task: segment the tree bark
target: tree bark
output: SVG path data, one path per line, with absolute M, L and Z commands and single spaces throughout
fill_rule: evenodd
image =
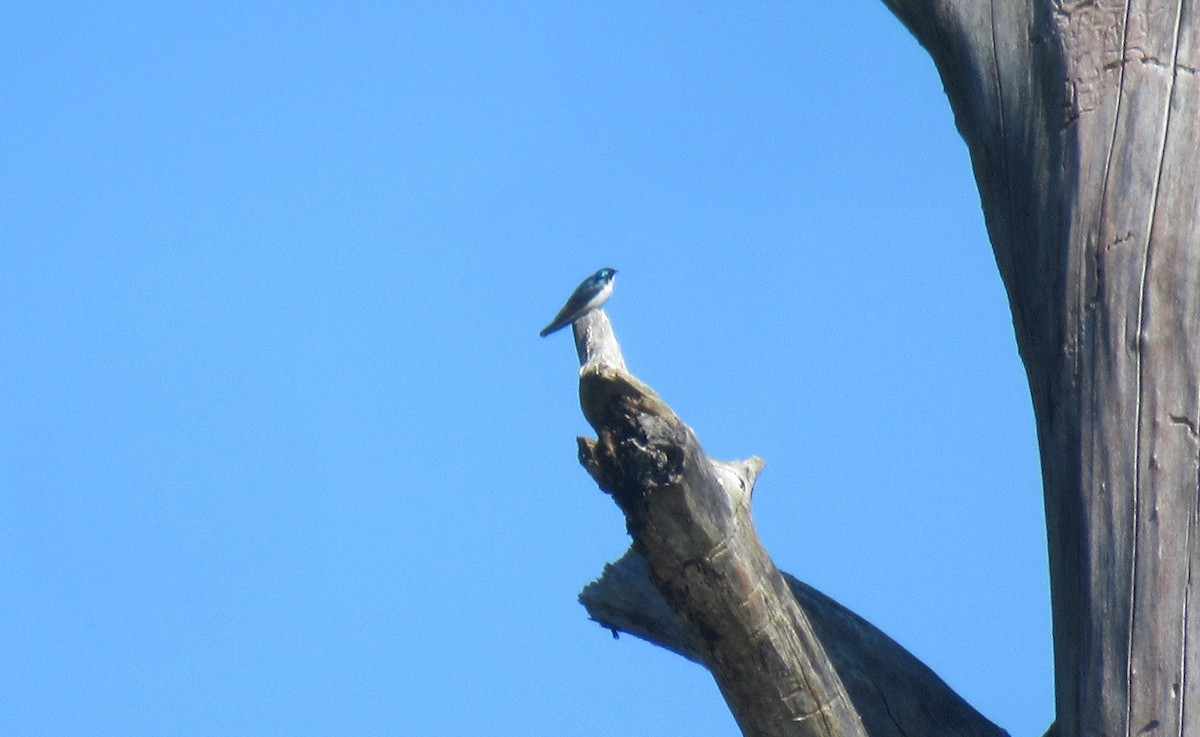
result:
M 978 2 L 966 0 L 884 0 L 931 53 L 970 151 L 991 241 L 1009 295 L 1018 345 L 1027 370 L 1038 428 L 1049 538 L 1058 731 L 1060 735 L 1200 734 L 1197 595 L 1191 576 L 1200 544 L 1197 510 L 1200 482 L 1200 84 L 1200 12 L 1193 1 Z
M 920 661 L 873 625 L 815 589 L 784 573 L 784 578 L 840 678 L 868 736 L 875 737 L 1004 737 L 1008 734 L 978 713 Z M 620 560 L 606 566 L 602 577 L 583 589 L 579 598 L 593 619 L 611 630 L 631 633 L 704 665 L 703 644 L 695 639 L 651 582 L 644 558 L 631 549 Z
M 1047 518 L 1055 662 L 1057 736 L 1200 735 L 1200 600 L 1191 576 L 1200 556 L 1200 69 L 1200 13 L 1194 0 L 884 0 L 932 55 L 970 153 L 993 250 L 1009 297 L 1018 347 L 1027 372 L 1037 425 Z M 838 654 L 842 635 L 822 631 L 816 604 L 791 605 L 780 576 L 753 537 L 748 515 L 733 515 L 694 436 L 644 387 L 585 367 L 580 388 L 585 410 L 602 438 L 581 452 L 590 470 L 621 504 L 650 578 L 682 623 L 685 636 L 671 642 L 709 666 L 747 734 L 774 734 L 775 715 L 757 721 L 753 714 L 806 715 L 803 734 L 854 734 L 883 728 L 860 708 L 852 677 Z M 745 698 L 728 678 L 754 677 L 753 647 L 766 643 L 758 668 L 769 675 L 760 699 Z M 698 531 L 678 520 L 700 512 Z M 723 536 L 748 534 L 748 539 L 729 547 Z M 739 608 L 762 617 L 748 626 Z M 636 454 L 650 455 L 640 476 Z M 932 733 L 906 725 L 907 734 Z
M 1005 733 L 978 714 L 920 662 L 872 626 L 837 603 L 777 570 L 756 536 L 750 513 L 750 497 L 762 460 L 726 463 L 708 459 L 693 432 L 649 389 L 625 370 L 623 357 L 606 315 L 598 310 L 576 322 L 574 329 L 581 364 L 580 395 L 584 413 L 600 437 L 580 440 L 580 461 L 624 511 L 634 547 L 581 595 L 593 618 L 615 631 L 622 630 L 658 643 L 708 667 L 745 735 L 790 735 L 953 736 L 1002 737 Z

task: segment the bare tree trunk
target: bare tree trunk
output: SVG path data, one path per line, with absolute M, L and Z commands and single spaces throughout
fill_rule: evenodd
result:
M 1059 735 L 1200 734 L 1197 595 L 1191 579 L 1200 541 L 1196 515 L 1200 481 L 1200 275 L 1200 14 L 1194 2 L 885 0 L 934 57 L 971 154 L 991 240 L 1010 298 L 1018 342 L 1029 377 L 1041 447 L 1050 552 Z

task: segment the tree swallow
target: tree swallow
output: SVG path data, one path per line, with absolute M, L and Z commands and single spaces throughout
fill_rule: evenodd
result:
M 580 284 L 551 323 L 539 333 L 544 337 L 570 324 L 603 305 L 612 294 L 616 270 L 609 268 L 602 268 Z

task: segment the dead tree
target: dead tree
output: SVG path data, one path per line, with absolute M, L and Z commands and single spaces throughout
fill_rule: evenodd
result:
M 990 239 L 1010 300 L 1018 346 L 1028 376 L 1039 437 L 1050 553 L 1057 717 L 1053 730 L 1062 736 L 1200 735 L 1200 615 L 1192 571 L 1200 546 L 1200 15 L 1195 1 L 884 0 L 934 58 L 973 164 Z M 581 461 L 624 510 L 634 548 L 580 596 L 595 620 L 664 645 L 709 667 L 746 735 L 1003 735 L 948 689 L 931 672 L 859 617 L 778 571 L 759 543 L 748 514 L 750 493 L 760 460 L 723 464 L 707 458 L 694 435 L 653 392 L 627 373 L 604 313 L 593 313 L 575 326 L 581 361 L 581 404 L 599 439 L 579 441 Z

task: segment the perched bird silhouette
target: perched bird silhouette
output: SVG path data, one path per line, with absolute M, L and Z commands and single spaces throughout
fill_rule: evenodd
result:
M 539 333 L 544 337 L 574 322 L 588 313 L 602 306 L 612 294 L 616 270 L 609 268 L 602 268 L 580 284 L 551 323 Z

